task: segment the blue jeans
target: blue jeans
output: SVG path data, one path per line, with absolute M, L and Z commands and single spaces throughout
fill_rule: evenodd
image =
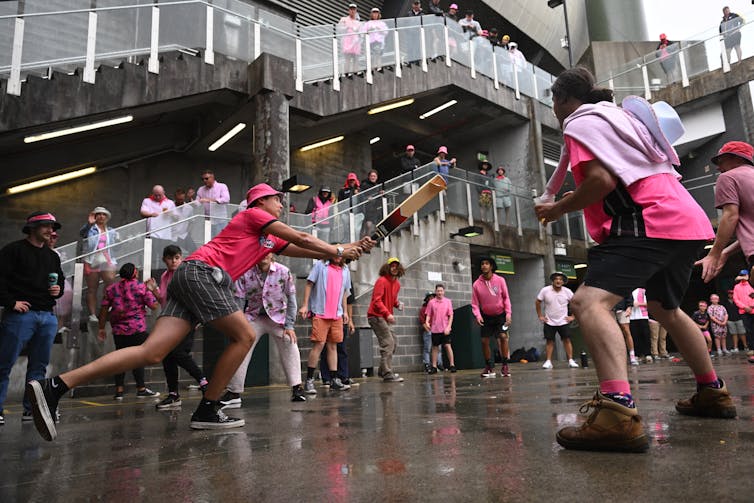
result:
M 430 354 L 432 346 L 432 341 L 431 332 L 427 331 L 422 331 L 423 343 L 423 347 L 422 356 L 424 364 L 431 365 L 431 361 Z M 443 366 L 442 355 L 442 348 L 440 348 L 438 352 L 438 356 L 437 361 L 438 366 Z
M 7 394 L 10 373 L 23 348 L 28 345 L 28 359 L 26 381 L 43 379 L 46 375 L 46 369 L 50 359 L 51 351 L 57 329 L 57 319 L 51 311 L 32 311 L 21 313 L 11 311 L 4 313 L 0 328 L 0 411 L 2 411 Z M 30 403 L 24 398 L 24 411 L 31 411 Z

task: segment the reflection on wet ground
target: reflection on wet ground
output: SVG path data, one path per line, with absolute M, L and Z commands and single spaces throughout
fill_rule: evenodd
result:
M 247 420 L 244 428 L 222 432 L 191 432 L 187 426 L 199 395 L 186 392 L 182 411 L 156 412 L 153 403 L 131 399 L 115 405 L 108 396 L 62 401 L 58 438 L 53 444 L 40 440 L 31 424 L 22 424 L 18 406 L 6 410 L 6 425 L 0 427 L 0 501 L 238 501 L 481 501 L 595 501 L 597 494 L 615 501 L 683 500 L 750 501 L 753 484 L 750 472 L 754 446 L 754 368 L 742 356 L 715 360 L 715 367 L 726 380 L 738 408 L 737 420 L 709 420 L 679 416 L 673 409 L 674 401 L 693 393 L 693 378 L 685 365 L 666 361 L 630 368 L 630 379 L 653 448 L 646 454 L 619 454 L 564 451 L 555 443 L 554 432 L 559 426 L 579 422 L 578 405 L 592 397 L 597 383 L 593 368 L 542 370 L 538 364 L 512 365 L 513 378 L 480 379 L 477 370 L 431 376 L 408 374 L 404 383 L 385 384 L 371 377 L 347 392 L 331 392 L 321 387 L 319 395 L 306 403 L 291 403 L 287 387 L 247 389 L 241 409 L 228 411 Z

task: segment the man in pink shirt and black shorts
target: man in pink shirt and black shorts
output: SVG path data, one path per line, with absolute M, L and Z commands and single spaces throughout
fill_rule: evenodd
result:
M 451 301 L 445 295 L 445 288 L 443 284 L 438 284 L 435 288 L 435 297 L 430 300 L 427 305 L 426 318 L 424 325 L 425 329 L 431 332 L 432 336 L 431 368 L 429 373 L 434 375 L 438 371 L 437 366 L 438 352 L 445 348 L 449 363 L 449 369 L 451 373 L 455 373 L 454 356 L 451 344 L 450 331 L 451 333 L 454 314 Z
M 580 426 L 569 426 L 557 432 L 556 441 L 567 449 L 643 452 L 650 446 L 631 393 L 625 356 L 625 343 L 610 309 L 636 287 L 645 287 L 649 313 L 667 329 L 694 375 L 698 391 L 689 399 L 676 402 L 676 411 L 685 415 L 734 419 L 737 411 L 725 384 L 717 375 L 695 323 L 679 307 L 688 285 L 697 254 L 714 235 L 707 215 L 679 181 L 680 176 L 672 166 L 681 164 L 664 130 L 677 139 L 684 132 L 676 113 L 666 104 L 650 104 L 640 97 L 624 97 L 622 108 L 615 106 L 611 89 L 596 87 L 594 76 L 584 68 L 578 67 L 563 71 L 552 86 L 553 110 L 563 129 L 564 147 L 557 174 L 562 174 L 561 166 L 570 165 L 577 188 L 557 201 L 540 201 L 534 208 L 542 224 L 557 220 L 567 213 L 583 209 L 589 233 L 599 245 L 589 249 L 587 273 L 571 304 L 586 343 L 593 357 L 599 381 L 599 389 L 583 410 L 593 410 L 588 420 Z M 560 187 L 548 184 L 547 194 L 556 194 Z
M 498 346 L 502 360 L 501 375 L 505 377 L 511 376 L 508 366 L 509 351 L 508 330 L 511 323 L 511 302 L 505 279 L 495 273 L 496 268 L 496 261 L 491 257 L 483 257 L 480 261 L 481 274 L 474 283 L 472 289 L 472 312 L 478 324 L 481 328 L 481 341 L 486 366 L 480 376 L 484 378 L 496 377 L 494 361 L 490 347 L 490 338 L 497 338 Z
M 231 287 L 234 281 L 271 252 L 295 257 L 318 258 L 337 256 L 357 260 L 363 251 L 371 249 L 375 243 L 368 237 L 344 246 L 333 246 L 305 233 L 297 231 L 277 220 L 282 210 L 281 193 L 266 184 L 258 184 L 247 192 L 248 209 L 237 214 L 218 235 L 187 258 L 176 271 L 168 288 L 167 302 L 149 338 L 141 345 L 112 352 L 86 365 L 52 378 L 28 382 L 26 392 L 32 402 L 35 427 L 48 442 L 56 438 L 56 430 L 50 411 L 54 411 L 60 398 L 67 390 L 101 377 L 109 376 L 129 369 L 158 363 L 181 341 L 196 323 L 210 324 L 231 340 L 218 360 L 206 391 L 191 419 L 191 429 L 223 429 L 243 426 L 245 420 L 227 417 L 222 411 L 220 400 L 226 386 L 250 349 L 256 336 L 237 304 Z

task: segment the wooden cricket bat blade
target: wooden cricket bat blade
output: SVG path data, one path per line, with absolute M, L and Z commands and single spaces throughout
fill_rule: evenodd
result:
M 383 239 L 389 235 L 411 216 L 422 208 L 438 194 L 447 188 L 447 184 L 444 178 L 440 175 L 436 175 L 426 182 L 416 191 L 407 198 L 380 222 L 376 225 L 376 230 L 371 237 L 375 241 Z

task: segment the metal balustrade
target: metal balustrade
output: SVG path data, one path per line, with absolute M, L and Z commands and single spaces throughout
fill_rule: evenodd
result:
M 395 78 L 401 78 L 403 64 L 418 63 L 424 72 L 428 71 L 427 61 L 442 58 L 448 67 L 455 63 L 468 67 L 473 78 L 482 75 L 492 79 L 497 89 L 502 85 L 514 90 L 518 99 L 522 93 L 550 106 L 549 88 L 554 79 L 552 75 L 530 64 L 517 67 L 504 49 L 493 47 L 482 37 L 470 39 L 455 21 L 432 15 L 410 18 L 384 19 L 384 29 L 346 34 L 340 25 L 304 26 L 237 0 L 178 0 L 155 3 L 144 0 L 109 0 L 92 9 L 88 0 L 25 0 L 23 14 L 17 14 L 18 2 L 1 2 L 0 8 L 0 61 L 0 78 L 8 78 L 7 93 L 20 96 L 23 80 L 30 74 L 49 78 L 53 71 L 71 73 L 83 66 L 82 81 L 93 84 L 96 80 L 96 67 L 100 65 L 117 65 L 124 59 L 134 63 L 145 58 L 149 72 L 157 74 L 160 69 L 159 54 L 168 51 L 182 51 L 191 54 L 203 53 L 204 63 L 213 64 L 215 53 L 248 62 L 254 61 L 263 51 L 294 62 L 295 88 L 302 93 L 305 83 L 331 80 L 335 91 L 340 89 L 340 75 L 355 73 L 363 74 L 369 84 L 373 84 L 373 73 L 387 67 L 393 67 Z M 378 50 L 369 41 L 381 39 L 383 43 Z M 343 53 L 344 42 L 353 49 L 349 55 Z

